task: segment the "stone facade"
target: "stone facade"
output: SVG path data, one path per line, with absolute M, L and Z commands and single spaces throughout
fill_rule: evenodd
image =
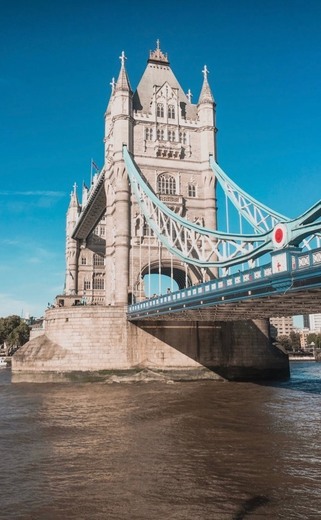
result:
M 132 92 L 125 66 L 125 55 L 121 55 L 121 68 L 117 82 L 112 81 L 112 91 L 105 115 L 105 140 L 104 189 L 107 201 L 106 210 L 91 232 L 82 239 L 73 233 L 78 218 L 86 218 L 84 210 L 97 181 L 96 175 L 89 191 L 84 186 L 81 205 L 74 187 L 67 216 L 67 246 L 66 295 L 76 295 L 88 303 L 125 304 L 132 299 L 138 300 L 145 297 L 143 277 L 148 273 L 161 273 L 169 275 L 177 281 L 179 287 L 210 279 L 214 276 L 213 270 L 184 266 L 169 254 L 163 246 L 159 252 L 159 244 L 148 227 L 131 192 L 122 154 L 122 148 L 125 143 L 141 171 L 158 197 L 174 211 L 192 221 L 212 229 L 216 229 L 215 177 L 209 165 L 209 155 L 216 156 L 216 144 L 215 103 L 208 81 L 208 72 L 205 65 L 203 72 L 203 83 L 197 105 L 191 102 L 191 93 L 185 94 L 172 71 L 167 56 L 158 48 L 150 54 L 146 68 L 135 92 Z M 118 276 L 121 271 L 124 283 L 118 284 Z

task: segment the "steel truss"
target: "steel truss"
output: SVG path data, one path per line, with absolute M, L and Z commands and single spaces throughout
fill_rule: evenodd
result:
M 146 181 L 128 151 L 126 146 L 123 146 L 123 155 L 132 190 L 146 221 L 161 243 L 173 254 L 186 263 L 205 268 L 214 267 L 226 268 L 255 260 L 275 248 L 291 246 L 297 246 L 307 237 L 321 231 L 321 222 L 313 222 L 321 216 L 321 201 L 296 219 L 291 220 L 271 210 L 248 195 L 231 181 L 211 158 L 211 166 L 217 177 L 224 186 L 227 194 L 240 213 L 251 223 L 255 230 L 255 234 L 232 234 L 205 228 L 191 222 L 177 214 L 169 208 L 160 200 Z M 282 240 L 279 239 L 282 234 Z

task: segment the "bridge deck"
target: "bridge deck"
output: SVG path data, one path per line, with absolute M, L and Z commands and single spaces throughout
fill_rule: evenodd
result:
M 131 321 L 144 320 L 167 320 L 232 321 L 265 318 L 280 316 L 299 315 L 320 312 L 321 296 L 321 250 L 317 250 L 302 254 L 287 252 L 288 267 L 282 272 L 273 272 L 272 264 L 195 286 L 172 293 L 143 301 L 128 307 L 127 319 Z

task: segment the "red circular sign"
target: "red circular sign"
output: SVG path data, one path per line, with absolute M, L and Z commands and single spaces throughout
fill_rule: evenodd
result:
M 284 233 L 282 228 L 278 227 L 275 231 L 275 237 L 274 235 L 275 241 L 277 244 L 281 243 L 284 237 Z
M 272 241 L 275 247 L 279 249 L 285 246 L 287 239 L 287 229 L 285 224 L 283 223 L 278 223 L 275 227 L 273 231 L 272 237 Z

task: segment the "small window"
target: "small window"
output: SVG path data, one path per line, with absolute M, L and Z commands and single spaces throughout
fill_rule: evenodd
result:
M 93 281 L 93 289 L 102 290 L 104 289 L 104 279 L 100 277 L 95 277 Z
M 86 265 L 87 264 L 87 260 L 86 257 L 81 257 L 81 263 L 82 265 Z
M 93 257 L 93 265 L 95 266 L 99 266 L 104 265 L 104 257 L 101 256 L 97 254 L 94 254 Z
M 91 288 L 91 282 L 87 280 L 85 280 L 84 283 L 84 290 L 90 290 Z
M 164 130 L 162 129 L 158 129 L 157 132 L 157 139 L 160 140 L 164 140 Z
M 174 142 L 175 140 L 175 131 L 173 131 L 169 130 L 168 133 L 168 140 Z
M 191 197 L 196 197 L 196 186 L 192 184 L 191 183 L 188 187 L 188 196 Z
M 102 226 L 100 228 L 100 236 L 103 236 L 101 237 L 105 236 L 105 228 L 106 227 Z
M 179 135 L 179 139 L 182 144 L 186 144 L 187 140 L 186 139 L 186 133 L 184 132 L 180 132 Z
M 168 108 L 168 118 L 171 119 L 175 119 L 175 109 L 174 105 L 169 105 Z
M 157 106 L 157 117 L 162 117 L 163 119 L 164 115 L 164 105 L 162 103 L 158 103 Z
M 145 131 L 145 139 L 148 140 L 152 140 L 153 138 L 153 129 L 151 128 L 146 128 Z

